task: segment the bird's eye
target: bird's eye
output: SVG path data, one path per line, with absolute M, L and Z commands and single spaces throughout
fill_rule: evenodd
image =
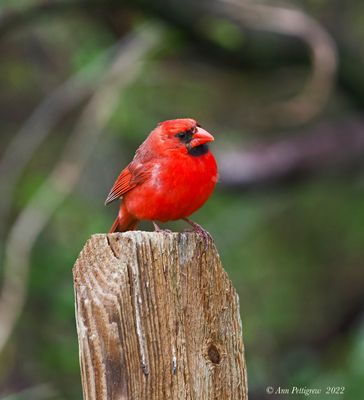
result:
M 195 133 L 194 129 L 190 129 L 185 131 L 177 133 L 175 136 L 183 143 L 188 144 L 192 139 L 193 134 Z

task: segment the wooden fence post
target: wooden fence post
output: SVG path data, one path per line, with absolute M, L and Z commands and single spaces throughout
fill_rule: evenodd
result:
M 214 244 L 210 240 L 205 252 L 200 238 L 195 233 L 157 233 L 134 231 L 125 233 L 94 235 L 88 240 L 73 269 L 76 304 L 76 316 L 84 400 L 180 400 L 184 399 L 199 400 L 247 400 L 247 384 L 238 297 L 222 266 Z

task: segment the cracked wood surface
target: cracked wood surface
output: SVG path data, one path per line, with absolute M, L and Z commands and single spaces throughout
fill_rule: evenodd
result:
M 205 253 L 200 237 L 193 233 L 156 233 L 135 231 L 123 233 L 93 235 L 87 242 L 73 268 L 76 305 L 76 319 L 78 335 L 83 392 L 85 400 L 174 400 L 247 399 L 247 384 L 238 297 L 222 266 L 214 244 L 210 240 Z

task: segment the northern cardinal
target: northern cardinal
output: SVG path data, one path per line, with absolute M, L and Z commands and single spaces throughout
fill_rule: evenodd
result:
M 204 204 L 212 193 L 218 178 L 217 165 L 214 156 L 209 150 L 207 143 L 214 141 L 213 136 L 205 130 L 193 119 L 186 118 L 163 121 L 156 127 L 138 149 L 131 163 L 121 171 L 105 202 L 107 204 L 122 197 L 119 213 L 109 232 L 121 232 L 135 229 L 140 220 L 148 220 L 152 221 L 156 230 L 161 230 L 157 223 L 181 219 L 185 220 L 192 225 L 195 231 L 204 236 L 207 232 L 200 226 L 187 218 Z

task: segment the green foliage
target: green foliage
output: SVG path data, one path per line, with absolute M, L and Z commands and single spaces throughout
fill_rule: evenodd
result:
M 201 30 L 202 30 L 215 41 L 224 47 L 233 50 L 239 49 L 242 44 L 244 39 L 243 34 L 236 25 L 232 23 L 225 20 L 215 18 L 208 16 L 201 22 Z

